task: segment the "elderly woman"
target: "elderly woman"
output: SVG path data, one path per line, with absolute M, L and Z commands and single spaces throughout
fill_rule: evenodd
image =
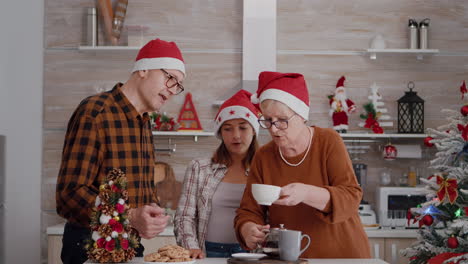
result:
M 286 229 L 299 230 L 311 237 L 311 244 L 301 257 L 312 258 L 370 258 L 370 251 L 367 238 L 358 215 L 358 207 L 363 193 L 356 180 L 349 157 L 340 136 L 334 130 L 308 126 L 304 123 L 308 120 L 309 110 L 309 96 L 305 81 L 301 74 L 292 73 L 262 72 L 259 76 L 259 85 L 256 96 L 263 115 L 259 120 L 260 126 L 268 130 L 273 140 L 260 148 L 255 155 L 244 194 L 235 219 L 235 227 L 238 240 L 244 248 L 253 249 L 264 240 L 266 229 L 284 224 Z M 269 184 L 282 187 L 280 197 L 272 206 L 268 207 L 258 205 L 252 195 L 250 186 L 255 183 Z
M 250 101 L 251 94 L 245 90 L 241 90 L 223 104 L 215 118 L 215 131 L 217 131 L 217 137 L 221 139 L 221 143 L 211 158 L 193 160 L 187 168 L 181 196 L 175 218 L 175 231 L 177 243 L 191 251 L 191 257 L 196 258 L 211 257 L 230 257 L 232 253 L 245 252 L 240 246 L 237 241 L 233 226 L 235 211 L 239 206 L 242 195 L 244 191 L 251 162 L 258 145 L 256 138 L 259 127 L 258 119 L 259 111 Z

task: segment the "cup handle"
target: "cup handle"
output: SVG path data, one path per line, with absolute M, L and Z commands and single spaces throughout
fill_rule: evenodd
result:
M 301 254 L 309 247 L 311 239 L 310 241 L 310 237 L 306 234 L 305 234 L 301 236 L 301 241 L 305 238 L 307 238 L 307 242 L 308 241 L 306 246 L 301 250 L 299 255 L 303 255 Z

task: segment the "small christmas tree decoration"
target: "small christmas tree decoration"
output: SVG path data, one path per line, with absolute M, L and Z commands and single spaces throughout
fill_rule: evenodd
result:
M 176 131 L 178 130 L 180 126 L 174 119 L 174 118 L 170 117 L 165 113 L 159 114 L 161 113 L 154 113 L 154 112 L 150 115 L 152 128 L 157 131 Z
M 343 75 L 338 81 L 336 85 L 335 93 L 328 96 L 330 107 L 330 115 L 332 118 L 333 124 L 333 128 L 337 131 L 341 133 L 346 133 L 348 129 L 348 115 L 356 111 L 356 107 L 354 102 L 349 99 L 346 94 L 344 87 L 344 81 L 346 80 Z
M 424 144 L 428 147 L 433 147 L 434 145 L 435 144 L 431 143 L 431 140 L 435 139 L 434 138 L 430 136 L 427 136 L 424 140 Z
M 432 168 L 440 172 L 426 179 L 421 178 L 421 182 L 425 184 L 425 190 L 428 201 L 422 204 L 420 208 L 411 208 L 411 212 L 423 227 L 418 230 L 418 241 L 409 248 L 403 250 L 402 254 L 410 259 L 410 264 L 437 263 L 468 263 L 468 219 L 466 207 L 468 206 L 468 117 L 455 110 L 445 110 L 441 113 L 446 114 L 449 123 L 434 129 L 428 129 L 428 133 L 434 138 L 428 141 L 436 147 L 438 152 L 430 163 Z M 465 99 L 466 87 L 462 87 L 462 98 Z M 427 225 L 432 221 L 428 218 L 433 217 L 433 224 Z
M 200 123 L 196 110 L 192 101 L 192 97 L 191 93 L 187 93 L 186 97 L 178 118 L 178 122 L 180 126 L 179 130 L 200 131 L 204 130 L 203 129 Z
M 136 233 L 129 224 L 128 217 L 128 212 L 129 208 L 127 204 L 128 195 L 126 190 L 127 182 L 125 174 L 119 169 L 113 169 L 108 174 L 105 182 L 100 186 L 98 195 L 95 201 L 95 207 L 92 209 L 90 226 L 92 230 L 91 238 L 87 242 L 86 246 L 89 260 L 103 263 L 112 262 L 116 263 L 121 262 L 126 262 L 132 259 L 136 253 L 135 249 L 139 244 Z
M 365 120 L 365 122 L 360 122 L 358 126 L 371 129 L 373 133 L 380 134 L 384 133 L 383 127 L 393 127 L 393 121 L 387 121 L 391 119 L 390 115 L 385 114 L 389 111 L 385 108 L 383 108 L 385 102 L 381 102 L 382 97 L 378 91 L 380 87 L 374 82 L 370 88 L 370 94 L 368 97 L 370 101 L 363 106 L 366 113 L 360 115 L 360 118 Z
M 452 236 L 453 237 L 448 238 L 447 242 L 447 246 L 452 249 L 454 249 L 458 247 L 459 246 L 459 242 L 458 242 L 457 238 Z

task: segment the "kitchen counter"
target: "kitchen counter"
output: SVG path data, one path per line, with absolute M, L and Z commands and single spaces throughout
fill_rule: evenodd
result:
M 389 263 L 379 259 L 307 259 L 308 263 L 319 264 L 387 264 Z M 197 259 L 195 263 L 198 264 L 220 264 L 227 263 L 227 259 L 225 258 L 207 258 L 203 259 Z M 123 264 L 146 263 L 152 263 L 150 262 L 144 262 L 143 258 L 136 258 L 130 262 L 124 263 Z M 90 262 L 84 262 L 87 263 L 92 263 Z
M 364 230 L 369 238 L 417 238 L 417 229 L 378 229 L 376 230 Z M 56 225 L 47 228 L 47 235 L 63 235 L 64 223 Z M 173 226 L 167 226 L 165 230 L 157 236 L 174 236 Z

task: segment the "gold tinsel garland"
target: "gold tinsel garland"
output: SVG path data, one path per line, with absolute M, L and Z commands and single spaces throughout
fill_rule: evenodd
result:
M 93 232 L 91 237 L 86 245 L 89 260 L 104 263 L 114 262 L 112 263 L 126 262 L 134 258 L 136 253 L 135 248 L 139 245 L 137 234 L 129 223 L 127 214 L 129 207 L 127 204 L 128 197 L 127 184 L 125 173 L 119 169 L 113 169 L 107 176 L 105 182 L 100 186 L 96 204 L 91 213 L 91 217 L 90 226 Z

